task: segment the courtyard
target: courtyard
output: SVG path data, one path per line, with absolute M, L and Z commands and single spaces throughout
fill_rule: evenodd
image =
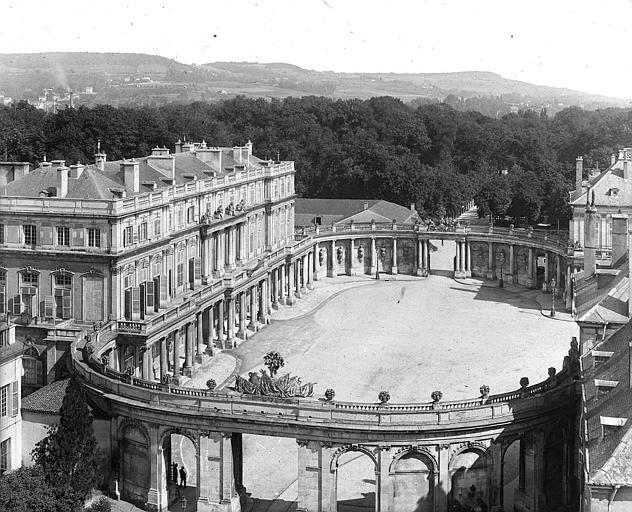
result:
M 314 382 L 315 397 L 322 396 L 326 388 L 334 388 L 338 401 L 376 402 L 381 389 L 390 392 L 390 403 L 430 402 L 431 391 L 442 390 L 444 401 L 478 397 L 480 385 L 487 384 L 494 394 L 517 389 L 521 377 L 527 376 L 532 384 L 546 379 L 549 366 L 560 369 L 571 339 L 578 329 L 568 314 L 561 313 L 554 319 L 547 317 L 550 298 L 537 291 L 511 286 L 499 290 L 497 283 L 471 279 L 456 281 L 449 276 L 455 247 L 447 242 L 432 254 L 433 275 L 427 279 L 401 275 L 396 278 L 383 274 L 379 280 L 362 277 L 326 278 L 316 283 L 316 289 L 296 306 L 273 313 L 271 324 L 229 354 L 238 362 L 238 373 L 244 376 L 263 367 L 263 355 L 274 349 L 285 358 L 285 366 L 278 372 L 301 376 L 303 382 Z M 297 492 L 297 448 L 294 439 L 244 435 L 244 484 L 254 500 L 254 511 L 279 512 L 294 509 Z M 371 509 L 375 477 L 367 456 L 355 455 L 344 460 L 338 483 L 338 500 L 357 510 Z M 220 382 L 229 375 L 219 375 L 211 366 L 208 373 L 196 376 L 196 383 L 212 377 Z M 232 378 L 224 384 L 232 385 Z M 348 509 L 341 504 L 340 511 Z

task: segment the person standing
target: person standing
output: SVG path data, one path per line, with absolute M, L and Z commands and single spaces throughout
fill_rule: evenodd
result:
M 183 488 L 187 487 L 186 486 L 187 474 L 183 464 L 179 470 L 180 478 L 180 486 Z
M 171 468 L 172 466 L 171 472 L 172 470 L 172 480 L 173 484 L 177 487 L 178 481 L 178 467 L 177 463 L 173 462 Z

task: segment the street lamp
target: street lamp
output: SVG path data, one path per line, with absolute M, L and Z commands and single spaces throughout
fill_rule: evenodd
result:
M 187 507 L 187 499 L 184 497 L 182 497 L 181 502 L 181 507 L 183 511 L 186 511 Z
M 552 278 L 550 282 L 550 286 L 552 291 L 552 300 L 551 304 L 550 317 L 555 317 L 556 315 L 555 305 L 556 287 L 556 283 L 557 285 L 555 278 Z

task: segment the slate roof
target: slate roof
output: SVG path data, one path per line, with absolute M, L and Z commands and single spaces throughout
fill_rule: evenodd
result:
M 605 288 L 605 293 L 602 292 L 598 297 L 598 302 L 582 312 L 578 316 L 578 321 L 583 322 L 604 324 L 609 323 L 615 323 L 622 324 L 628 322 L 628 300 L 630 284 L 628 274 L 622 272 L 614 281 L 611 285 Z
M 594 350 L 614 353 L 607 361 L 593 366 L 593 356 L 589 352 L 582 360 L 587 432 L 587 458 L 589 473 L 589 483 L 597 485 L 617 485 L 632 486 L 632 406 L 632 389 L 629 384 L 630 374 L 628 341 L 632 336 L 632 321 L 628 323 L 600 344 L 596 346 Z M 606 434 L 605 438 L 600 417 L 622 418 L 627 420 L 625 424 Z M 595 380 L 618 381 L 617 385 L 603 396 L 597 396 L 598 387 L 594 384 Z
M 43 387 L 23 398 L 21 410 L 26 411 L 54 414 L 59 414 L 70 378 L 53 382 Z
M 299 227 L 313 226 L 315 217 L 321 217 L 321 224 L 326 226 L 335 223 L 348 223 L 351 219 L 355 222 L 369 222 L 374 219 L 377 223 L 386 222 L 392 222 L 394 218 L 397 223 L 413 223 L 417 215 L 413 210 L 384 200 L 346 199 L 324 199 L 296 198 L 295 203 L 295 225 Z
M 21 341 L 16 341 L 8 346 L 0 347 L 0 364 L 14 359 L 22 355 L 23 351 L 23 345 Z
M 573 192 L 571 201 L 571 205 L 578 207 L 583 207 L 586 203 L 586 197 L 588 189 L 595 193 L 595 205 L 615 209 L 622 209 L 629 208 L 632 203 L 632 180 L 623 178 L 623 162 L 618 159 L 612 166 L 596 175 L 583 182 L 581 195 Z M 613 193 L 615 189 L 617 193 Z
M 127 197 L 135 195 L 132 191 L 126 189 L 124 175 L 120 167 L 121 161 L 107 161 L 101 171 L 95 164 L 86 165 L 79 179 L 69 177 L 67 198 L 113 199 L 119 196 L 113 191 L 125 190 Z M 210 164 L 199 159 L 194 152 L 177 153 L 168 155 L 175 158 L 175 170 L 176 184 L 191 182 L 195 179 L 207 179 L 213 175 L 212 170 L 218 178 L 227 174 L 227 168 L 233 168 L 240 164 L 232 158 L 232 148 L 222 148 L 221 169 L 213 168 Z M 53 166 L 36 168 L 26 175 L 0 188 L 0 196 L 38 197 L 42 191 L 50 191 L 54 196 L 57 185 L 57 168 Z M 164 179 L 171 179 L 171 170 L 167 173 L 151 163 L 151 155 L 136 159 L 139 163 L 139 194 L 150 192 L 154 188 L 149 184 L 154 183 L 158 189 L 169 185 Z M 250 166 L 260 166 L 263 160 L 250 155 Z

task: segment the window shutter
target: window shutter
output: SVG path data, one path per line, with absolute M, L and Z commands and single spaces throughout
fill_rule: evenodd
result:
M 53 318 L 54 316 L 55 302 L 54 296 L 45 296 L 44 299 L 44 303 L 45 317 L 48 318 Z
M 200 257 L 196 257 L 192 259 L 194 260 L 194 279 L 196 280 L 200 280 L 201 278 L 201 259 Z
M 84 233 L 84 229 L 82 228 L 73 228 L 71 229 L 72 235 L 72 246 L 75 247 L 83 247 L 85 244 L 84 240 L 85 238 Z
M 6 224 L 6 243 L 20 243 L 20 233 L 21 231 L 18 225 Z
M 52 226 L 42 226 L 40 231 L 41 233 L 41 240 L 43 245 L 53 245 L 53 230 Z
M 149 314 L 154 312 L 154 281 L 147 281 L 145 285 L 145 304 L 146 312 Z
M 161 293 L 162 291 L 161 280 L 160 276 L 157 276 L 153 278 L 154 288 L 154 311 L 156 312 L 159 310 L 161 301 Z
M 139 287 L 140 293 L 139 297 L 140 303 L 139 311 L 141 320 L 145 318 L 146 310 L 146 284 L 143 280 Z
M 62 319 L 70 319 L 72 316 L 72 299 L 70 290 L 64 290 L 62 298 Z
M 19 382 L 15 380 L 12 384 L 12 411 L 11 416 L 14 417 L 18 415 L 19 409 Z
M 146 223 L 147 227 L 146 229 L 147 231 L 146 235 L 148 240 L 151 240 L 153 236 L 153 223 L 150 218 Z
M 134 231 L 133 233 L 132 242 L 135 244 L 139 243 L 138 242 L 138 232 Z
M 161 304 L 164 302 L 168 301 L 168 281 L 165 277 L 163 280 L 160 275 L 157 279 L 159 279 L 160 298 Z
M 124 315 L 126 320 L 131 320 L 132 318 L 132 289 L 128 287 L 125 291 L 124 296 Z
M 21 296 L 22 295 L 18 294 L 13 297 L 13 315 L 17 315 L 21 314 L 22 307 L 21 300 Z
M 4 314 L 7 312 L 6 303 L 6 293 L 5 286 L 3 285 L 1 286 L 0 287 L 0 314 Z
M 190 258 L 189 260 L 188 273 L 189 282 L 192 283 L 194 282 L 195 270 L 195 263 L 194 258 Z
M 42 361 L 37 359 L 36 364 L 36 374 L 37 384 L 38 386 L 43 385 L 43 368 Z
M 140 320 L 140 287 L 132 287 L 131 289 L 132 315 L 132 320 Z

